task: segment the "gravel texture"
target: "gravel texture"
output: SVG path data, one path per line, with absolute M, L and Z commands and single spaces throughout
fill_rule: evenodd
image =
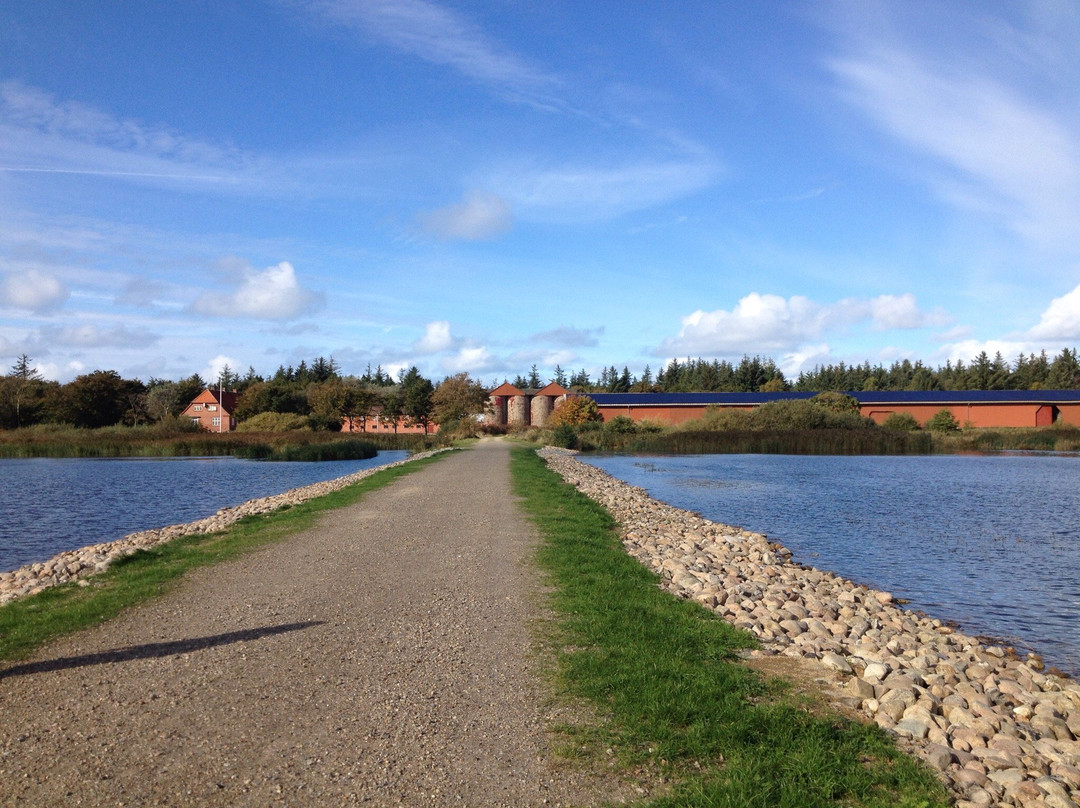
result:
M 326 806 L 347 804 L 505 806 L 588 804 L 619 797 L 624 789 L 551 760 L 545 727 L 547 701 L 528 626 L 543 616 L 536 574 L 527 563 L 537 537 L 510 493 L 507 445 L 485 441 L 367 496 L 360 504 L 327 513 L 315 529 L 227 564 L 190 573 L 175 592 L 100 627 L 55 642 L 26 662 L 0 667 L 0 805 Z

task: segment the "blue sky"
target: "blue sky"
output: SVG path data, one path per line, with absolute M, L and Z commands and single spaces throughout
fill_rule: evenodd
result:
M 0 360 L 6 368 L 26 352 L 47 377 L 63 381 L 93 369 L 115 369 L 127 378 L 214 376 L 223 364 L 264 373 L 320 355 L 334 357 L 346 374 L 380 364 L 391 373 L 413 364 L 435 380 L 463 370 L 487 382 L 538 369 L 660 368 L 670 357 L 771 356 L 790 377 L 819 363 L 968 360 L 977 353 L 1057 352 L 1080 341 L 1080 5 L 1070 0 L 990 2 L 525 2 L 521 0 L 304 0 L 81 3 L 0 3 Z

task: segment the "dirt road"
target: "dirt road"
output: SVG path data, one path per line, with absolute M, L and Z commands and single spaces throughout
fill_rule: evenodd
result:
M 527 564 L 536 534 L 519 512 L 511 495 L 506 444 L 488 440 L 367 496 L 360 504 L 328 513 L 317 528 L 235 562 L 191 573 L 176 592 L 101 627 L 55 642 L 26 663 L 0 668 L 0 805 L 327 806 L 349 804 L 425 806 L 504 806 L 587 804 L 616 796 L 609 787 L 550 760 L 544 728 L 545 695 L 527 626 L 542 613 L 536 572 Z

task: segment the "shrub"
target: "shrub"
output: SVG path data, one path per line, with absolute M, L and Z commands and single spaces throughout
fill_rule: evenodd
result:
M 920 427 L 916 418 L 909 413 L 901 412 L 893 412 L 882 423 L 883 428 L 896 431 L 917 431 Z
M 744 430 L 749 428 L 750 411 L 712 405 L 708 407 L 700 418 L 690 420 L 681 425 L 679 429 L 694 431 L 702 430 L 713 431 L 721 431 Z
M 574 449 L 578 448 L 578 438 L 576 432 L 570 424 L 563 423 L 556 426 L 552 435 L 552 444 L 567 449 Z
M 858 399 L 838 392 L 823 392 L 811 397 L 810 402 L 836 413 L 845 413 L 850 412 L 859 413 L 860 409 Z
M 239 423 L 237 427 L 237 432 L 284 432 L 288 431 L 310 429 L 307 417 L 289 413 L 264 412 Z
M 959 430 L 959 423 L 953 414 L 947 409 L 941 409 L 928 420 L 925 425 L 927 429 L 936 432 L 950 432 Z
M 790 429 L 803 430 L 826 429 L 864 429 L 873 424 L 870 420 L 862 417 L 857 411 L 836 412 L 812 400 L 780 400 L 764 404 L 749 413 L 748 421 L 751 429 L 758 430 L 786 430 Z
M 624 415 L 619 415 L 604 424 L 603 430 L 607 433 L 614 434 L 635 434 L 638 430 L 638 426 L 632 419 Z
M 602 417 L 595 402 L 590 398 L 583 396 L 575 396 L 564 400 L 556 406 L 548 421 L 548 426 L 555 427 L 565 424 L 570 426 L 592 422 L 602 422 Z

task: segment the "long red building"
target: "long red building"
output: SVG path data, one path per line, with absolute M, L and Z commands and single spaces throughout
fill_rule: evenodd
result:
M 910 413 L 921 425 L 942 409 L 948 410 L 963 427 L 1037 427 L 1061 423 L 1080 426 L 1080 390 L 992 391 L 862 391 L 844 393 L 858 400 L 861 414 L 881 423 L 893 413 Z M 622 414 L 636 421 L 647 420 L 669 425 L 678 424 L 701 416 L 709 406 L 742 409 L 750 409 L 772 401 L 788 399 L 810 399 L 815 393 L 778 392 L 773 393 L 589 393 L 606 421 Z

